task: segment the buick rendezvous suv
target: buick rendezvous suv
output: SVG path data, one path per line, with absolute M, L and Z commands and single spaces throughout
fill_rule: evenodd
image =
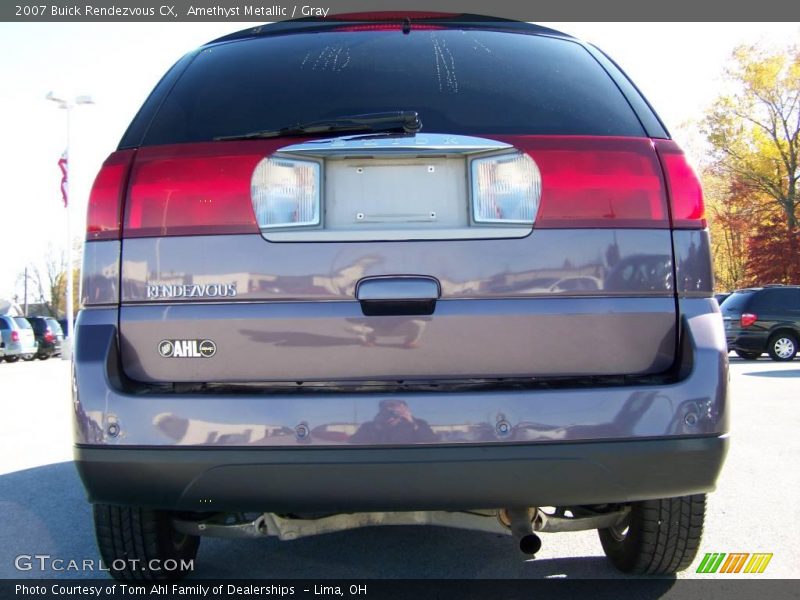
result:
M 616 568 L 629 573 L 669 574 L 689 566 L 701 540 L 707 493 L 713 490 L 727 449 L 727 356 L 723 323 L 715 300 L 701 188 L 684 155 L 632 81 L 600 50 L 558 32 L 520 22 L 463 15 L 385 13 L 277 23 L 224 37 L 184 56 L 159 82 L 98 174 L 90 199 L 74 369 L 75 460 L 93 507 L 99 549 L 113 576 L 123 579 L 176 578 L 192 569 L 201 536 L 294 538 L 361 526 L 389 524 L 429 524 L 511 534 L 528 555 L 540 549 L 540 533 L 597 529 L 604 552 Z

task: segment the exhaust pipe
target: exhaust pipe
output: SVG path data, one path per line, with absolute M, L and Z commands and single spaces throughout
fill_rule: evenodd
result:
M 541 549 L 542 543 L 540 538 L 533 530 L 532 522 L 536 513 L 536 509 L 530 508 L 516 509 L 503 509 L 499 514 L 501 523 L 510 529 L 513 535 L 518 542 L 520 551 L 527 555 L 533 556 Z

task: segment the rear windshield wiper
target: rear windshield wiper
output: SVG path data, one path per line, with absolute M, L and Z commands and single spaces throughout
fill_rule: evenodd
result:
M 343 116 L 297 124 L 279 129 L 258 131 L 235 135 L 214 137 L 215 140 L 245 140 L 344 132 L 385 132 L 414 133 L 420 131 L 422 127 L 422 123 L 416 111 L 394 111 L 386 112 Z

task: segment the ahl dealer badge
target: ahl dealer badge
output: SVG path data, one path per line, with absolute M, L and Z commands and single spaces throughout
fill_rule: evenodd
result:
M 216 345 L 212 340 L 204 339 L 200 340 L 194 339 L 177 339 L 173 340 L 163 340 L 159 342 L 158 349 L 160 355 L 164 358 L 209 358 L 214 356 L 216 352 Z

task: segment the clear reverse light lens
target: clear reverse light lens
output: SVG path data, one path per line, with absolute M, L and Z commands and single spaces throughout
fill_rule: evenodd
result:
M 525 224 L 533 224 L 538 207 L 541 194 L 541 178 L 539 170 L 534 161 L 527 154 L 517 153 L 472 159 L 471 167 L 473 210 L 473 218 L 476 223 Z
M 261 160 L 253 173 L 251 184 L 251 197 L 258 225 L 262 228 L 270 228 L 317 225 L 320 221 L 320 165 L 315 162 L 272 157 Z

